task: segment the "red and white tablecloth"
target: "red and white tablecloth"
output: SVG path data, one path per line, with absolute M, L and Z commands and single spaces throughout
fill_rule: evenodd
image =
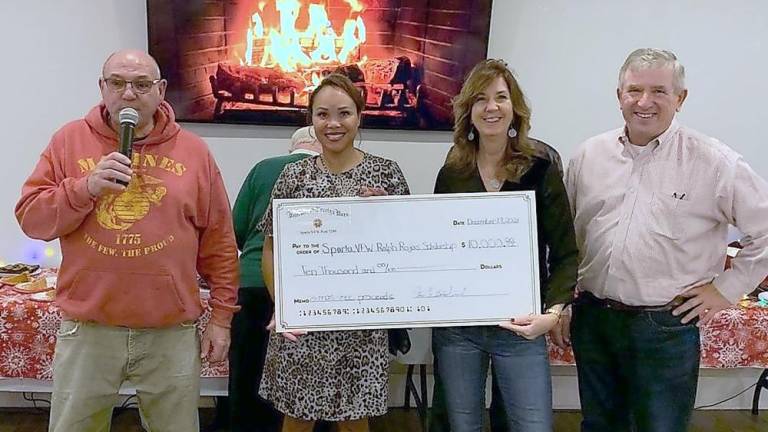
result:
M 750 302 L 747 306 L 740 306 L 727 309 L 722 311 L 715 316 L 713 320 L 701 329 L 701 367 L 710 368 L 732 368 L 745 367 L 768 368 L 768 308 L 760 307 Z M 553 344 L 549 344 L 549 351 L 551 363 L 557 365 L 563 365 L 574 364 L 574 356 L 571 349 L 561 349 Z
M 0 378 L 26 378 L 44 380 L 52 380 L 52 363 L 57 331 L 62 320 L 54 303 L 30 301 L 30 295 L 17 293 L 8 286 L 0 286 Z M 753 367 L 768 368 L 768 308 L 761 308 L 751 304 L 746 307 L 741 306 L 723 310 L 701 331 L 702 367 L 719 368 Z M 550 343 L 549 348 L 551 364 L 560 365 L 574 364 L 573 352 L 569 349 L 564 350 Z M 227 362 L 211 364 L 203 361 L 201 377 L 226 377 L 228 373 Z M 198 324 L 198 330 L 202 332 L 210 318 L 210 310 L 206 309 Z
M 30 299 L 30 295 L 18 293 L 8 286 L 1 285 L 0 290 L 0 378 L 24 378 L 46 380 L 52 380 L 52 365 L 56 336 L 61 320 L 58 309 L 53 302 L 37 302 Z M 213 364 L 203 361 L 201 377 L 226 377 L 228 373 L 227 362 Z M 210 318 L 210 309 L 206 309 L 198 324 L 198 332 L 204 330 Z

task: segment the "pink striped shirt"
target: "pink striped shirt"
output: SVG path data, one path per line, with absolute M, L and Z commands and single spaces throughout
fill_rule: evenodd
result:
M 735 303 L 744 294 L 753 290 L 768 273 L 768 183 L 754 172 L 739 154 L 717 140 L 673 122 L 669 129 L 642 149 L 630 144 L 623 127 L 588 139 L 580 147 L 567 168 L 566 184 L 573 213 L 577 242 L 580 252 L 579 289 L 589 291 L 601 298 L 610 298 L 631 305 L 662 305 L 687 289 L 711 281 L 728 300 Z M 728 224 L 733 224 L 747 235 L 746 244 L 728 271 L 723 271 Z

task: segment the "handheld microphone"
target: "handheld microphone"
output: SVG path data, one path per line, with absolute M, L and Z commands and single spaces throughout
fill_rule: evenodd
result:
M 134 130 L 139 120 L 139 114 L 135 109 L 128 107 L 121 109 L 118 116 L 120 125 L 119 140 L 119 152 L 132 160 L 132 144 L 134 137 Z M 129 183 L 117 180 L 117 183 L 127 186 Z

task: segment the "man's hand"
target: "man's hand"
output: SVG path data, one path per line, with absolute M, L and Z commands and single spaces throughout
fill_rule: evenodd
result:
M 517 317 L 499 324 L 500 327 L 510 330 L 527 339 L 532 340 L 546 333 L 556 325 L 559 317 L 555 314 L 544 314 L 536 315 L 532 314 L 521 317 Z
M 207 327 L 203 334 L 201 342 L 201 358 L 207 358 L 209 362 L 214 363 L 224 361 L 227 357 L 231 339 L 230 338 L 230 329 L 217 325 L 210 321 Z
M 88 192 L 94 197 L 99 197 L 106 192 L 110 191 L 114 191 L 118 192 L 123 191 L 126 187 L 116 182 L 116 180 L 120 180 L 126 183 L 130 181 L 133 172 L 130 167 L 131 162 L 128 157 L 118 152 L 114 152 L 102 157 L 88 176 L 87 183 Z
M 687 300 L 671 312 L 676 316 L 685 314 L 681 321 L 684 325 L 693 319 L 698 316 L 699 320 L 696 325 L 700 327 L 704 325 L 712 319 L 718 312 L 731 306 L 731 304 L 717 289 L 712 283 L 708 283 L 690 289 L 682 294 Z
M 300 336 L 306 335 L 308 333 L 304 331 L 295 331 L 291 332 L 286 332 L 280 333 L 284 338 L 292 342 L 298 342 Z M 275 317 L 273 312 L 272 317 L 266 328 L 266 329 L 270 331 L 274 331 L 276 327 Z
M 550 331 L 549 334 L 552 341 L 560 348 L 565 348 L 570 345 L 570 325 L 572 313 L 571 305 L 569 305 L 561 312 L 560 319 Z

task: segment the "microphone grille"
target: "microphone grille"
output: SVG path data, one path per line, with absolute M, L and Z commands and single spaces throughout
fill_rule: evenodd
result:
M 128 123 L 134 126 L 138 125 L 139 118 L 139 114 L 134 108 L 127 107 L 120 110 L 119 115 L 119 123 L 122 124 Z

